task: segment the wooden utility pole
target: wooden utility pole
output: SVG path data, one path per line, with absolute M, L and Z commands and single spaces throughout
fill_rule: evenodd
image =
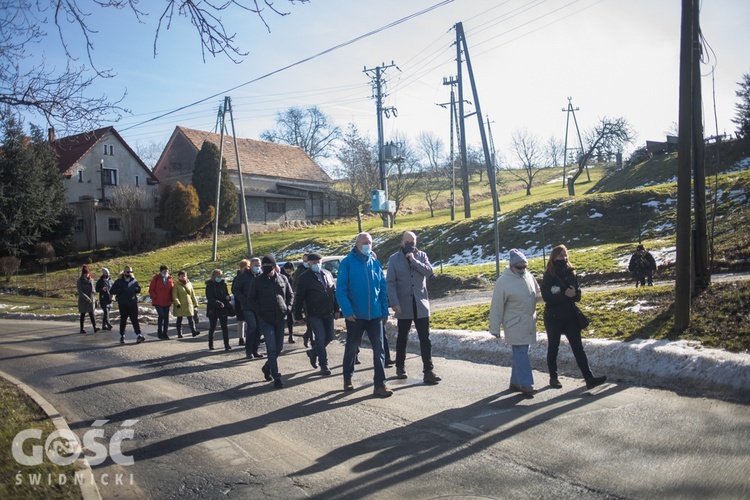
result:
M 467 149 L 465 137 L 464 106 L 462 68 L 461 41 L 464 35 L 463 30 L 462 23 L 456 23 L 456 48 L 457 54 L 456 58 L 457 66 L 458 98 L 458 116 L 459 138 L 460 164 L 462 179 L 462 191 L 464 202 L 464 212 L 465 218 L 471 218 L 471 212 L 468 165 L 467 156 Z
M 691 309 L 691 297 L 693 288 L 692 271 L 692 261 L 691 198 L 691 175 L 693 155 L 694 120 L 692 115 L 694 98 L 693 87 L 694 82 L 693 73 L 693 24 L 695 17 L 692 12 L 696 7 L 697 0 L 682 0 L 679 90 L 679 121 L 677 191 L 676 267 L 674 321 L 674 329 L 681 332 L 689 326 Z
M 247 210 L 244 186 L 243 176 L 240 162 L 239 149 L 235 128 L 231 103 L 231 99 L 228 95 L 225 99 L 225 109 L 229 109 L 230 120 L 234 144 L 240 189 L 240 206 L 242 213 L 241 220 L 244 226 L 244 230 L 246 238 L 247 254 L 247 258 L 250 258 L 253 254 L 250 236 Z

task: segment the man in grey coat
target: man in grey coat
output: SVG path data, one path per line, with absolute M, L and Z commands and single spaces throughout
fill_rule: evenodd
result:
M 433 275 L 433 269 L 426 253 L 416 248 L 417 237 L 414 232 L 408 231 L 402 236 L 401 249 L 389 257 L 386 277 L 389 306 L 394 310 L 398 328 L 396 355 L 397 378 L 402 379 L 409 378 L 405 369 L 406 348 L 409 332 L 413 321 L 418 334 L 423 365 L 424 383 L 432 385 L 437 384 L 441 379 L 433 370 L 429 332 L 430 309 L 427 287 L 427 278 Z

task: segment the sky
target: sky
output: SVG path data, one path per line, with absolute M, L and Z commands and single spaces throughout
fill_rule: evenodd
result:
M 450 90 L 442 78 L 456 76 L 455 24 L 462 22 L 473 68 L 482 115 L 488 117 L 496 150 L 509 159 L 512 133 L 526 130 L 545 143 L 550 136 L 564 139 L 569 96 L 582 134 L 604 117 L 624 116 L 636 132 L 636 147 L 648 140 L 661 140 L 677 122 L 679 54 L 680 2 L 676 0 L 377 0 L 318 0 L 293 4 L 277 0 L 273 5 L 290 13 L 284 17 L 266 12 L 270 33 L 256 15 L 236 9 L 224 13 L 223 20 L 229 32 L 236 32 L 236 43 L 250 53 L 237 65 L 224 56 L 202 56 L 196 32 L 185 18 L 176 19 L 168 30 L 161 29 L 153 56 L 156 25 L 160 14 L 153 1 L 140 7 L 149 13 L 140 24 L 129 11 L 92 7 L 87 23 L 99 31 L 92 37 L 94 62 L 117 73 L 116 77 L 99 83 L 93 90 L 115 98 L 126 93 L 121 104 L 132 113 L 117 122 L 102 123 L 114 126 L 130 145 L 166 142 L 176 126 L 215 131 L 217 112 L 226 95 L 231 97 L 237 136 L 258 139 L 262 131 L 274 127 L 276 114 L 292 106 L 317 106 L 343 129 L 351 122 L 374 141 L 378 133 L 371 75 L 362 70 L 393 63 L 385 72 L 386 94 L 384 106 L 397 108 L 397 116 L 384 119 L 385 142 L 399 135 L 415 140 L 420 132 L 432 132 L 448 143 L 450 131 L 449 112 L 436 104 L 450 101 Z M 709 49 L 706 64 L 702 65 L 705 135 L 733 134 L 737 84 L 750 67 L 750 2 L 744 0 L 714 0 L 703 4 L 700 24 Z M 41 46 L 58 66 L 64 62 L 58 40 L 52 37 Z M 478 146 L 481 142 L 476 115 L 466 119 L 468 144 Z M 82 54 L 83 47 L 69 30 L 70 47 Z M 473 101 L 464 64 L 465 99 Z M 476 109 L 467 105 L 466 114 Z

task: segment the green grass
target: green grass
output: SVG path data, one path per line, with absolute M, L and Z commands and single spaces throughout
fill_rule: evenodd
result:
M 11 453 L 12 443 L 18 432 L 28 429 L 38 429 L 42 431 L 42 439 L 46 439 L 56 428 L 37 404 L 23 392 L 5 379 L 0 378 L 0 413 L 3 417 L 3 422 L 0 428 L 0 447 L 3 451 L 0 455 L 0 498 L 81 499 L 80 487 L 74 484 L 75 466 L 59 466 L 49 461 L 45 453 L 43 463 L 36 466 L 23 466 L 18 464 Z M 31 455 L 31 447 L 35 444 L 45 445 L 32 439 L 25 442 L 23 451 L 27 455 Z M 30 485 L 29 474 L 34 475 L 40 474 L 41 480 L 39 484 Z M 65 475 L 65 484 L 60 485 L 59 474 Z M 21 484 L 17 484 L 16 475 L 20 471 Z M 49 482 L 48 477 L 53 478 Z

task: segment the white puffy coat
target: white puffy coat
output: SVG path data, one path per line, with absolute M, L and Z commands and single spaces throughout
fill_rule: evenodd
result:
M 499 336 L 502 324 L 506 342 L 510 345 L 527 345 L 536 343 L 536 326 L 537 322 L 536 305 L 542 299 L 539 285 L 533 275 L 528 271 L 521 277 L 514 274 L 511 268 L 507 267 L 496 282 L 491 303 L 489 322 L 489 330 L 492 335 Z

